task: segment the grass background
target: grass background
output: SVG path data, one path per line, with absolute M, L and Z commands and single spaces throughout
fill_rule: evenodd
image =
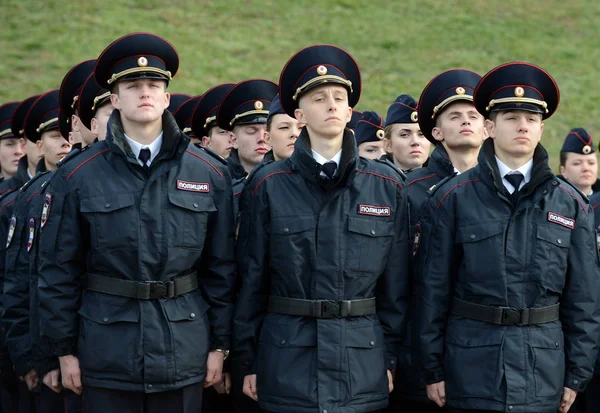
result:
M 564 138 L 572 127 L 583 126 L 594 136 L 600 127 L 600 78 L 598 74 L 600 26 L 597 21 L 600 16 L 600 2 L 593 0 L 398 0 L 394 1 L 378 0 L 278 0 L 251 1 L 239 0 L 210 1 L 206 0 L 46 0 L 0 0 L 0 103 L 17 100 L 58 87 L 65 73 L 79 61 L 97 57 L 106 45 L 122 35 L 135 31 L 149 31 L 165 37 L 178 49 L 181 61 L 180 70 L 170 87 L 171 91 L 197 95 L 218 83 L 256 77 L 278 80 L 280 70 L 291 55 L 303 47 L 317 43 L 333 43 L 349 51 L 359 63 L 363 77 L 363 94 L 357 110 L 375 110 L 384 116 L 390 103 L 401 93 L 408 93 L 418 98 L 422 89 L 434 75 L 450 68 L 465 67 L 482 74 L 503 62 L 525 60 L 542 66 L 554 76 L 561 90 L 562 99 L 557 113 L 546 124 L 543 143 L 549 150 L 554 168 L 558 163 L 558 154 Z

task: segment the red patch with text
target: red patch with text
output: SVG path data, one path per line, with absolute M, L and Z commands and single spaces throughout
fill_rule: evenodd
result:
M 548 221 L 565 227 L 570 229 L 574 229 L 575 225 L 575 220 L 571 218 L 568 218 L 552 212 L 548 212 Z
M 208 193 L 210 190 L 210 183 L 193 182 L 180 180 L 177 180 L 177 189 L 180 190 L 194 192 Z
M 358 204 L 358 214 L 364 215 L 377 216 L 391 216 L 391 207 L 387 206 L 376 206 L 372 205 Z

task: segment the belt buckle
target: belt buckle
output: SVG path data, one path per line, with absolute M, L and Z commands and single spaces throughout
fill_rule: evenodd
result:
M 329 318 L 338 317 L 340 313 L 340 303 L 336 301 L 332 300 L 326 300 L 321 302 L 321 317 L 319 318 Z
M 167 298 L 168 288 L 167 284 L 163 282 L 159 281 L 154 281 L 156 282 L 150 282 L 148 283 L 149 287 L 149 299 L 156 299 Z
M 503 311 L 502 312 L 502 322 L 504 325 L 515 326 L 519 326 L 523 325 L 521 319 L 521 310 L 515 308 L 509 307 L 501 307 Z

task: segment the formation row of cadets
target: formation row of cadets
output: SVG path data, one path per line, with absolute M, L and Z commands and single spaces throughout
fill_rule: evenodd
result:
M 63 136 L 79 137 L 85 145 L 81 152 L 85 152 L 95 139 L 105 137 L 108 118 L 113 108 L 109 91 L 98 84 L 94 71 L 97 61 L 85 61 L 73 68 L 64 79 L 61 89 L 2 107 L 0 153 L 6 147 L 17 147 L 20 139 L 26 140 L 26 155 L 16 164 L 19 152 L 1 158 L 4 176 L 16 175 L 2 183 L 5 193 L 0 204 L 0 212 L 7 240 L 4 268 L 7 281 L 4 288 L 5 324 L 7 328 L 7 343 L 16 374 L 23 378 L 29 389 L 41 391 L 35 398 L 39 406 L 61 406 L 65 399 L 49 391 L 50 386 L 58 390 L 58 373 L 51 361 L 50 349 L 41 345 L 35 299 L 38 262 L 36 254 L 39 233 L 47 223 L 54 196 L 44 190 L 54 171 L 71 146 Z M 436 77 L 424 90 L 419 107 L 410 96 L 402 95 L 390 106 L 385 123 L 375 112 L 365 112 L 357 123 L 353 141 L 358 145 L 358 153 L 365 158 L 387 158 L 389 167 L 395 165 L 399 177 L 404 172 L 412 208 L 418 211 L 427 198 L 426 191 L 444 179 L 468 170 L 477 164 L 477 156 L 487 133 L 481 116 L 470 102 L 481 77 L 471 72 L 453 69 Z M 239 182 L 249 173 L 259 173 L 257 167 L 291 157 L 295 147 L 300 155 L 302 151 L 296 140 L 304 127 L 318 135 L 319 128 L 311 124 L 315 120 L 296 115 L 298 102 L 288 94 L 298 86 L 281 91 L 283 86 L 264 80 L 250 80 L 236 84 L 225 84 L 214 87 L 199 97 L 172 96 L 170 108 L 179 128 L 204 147 L 212 149 L 217 156 L 228 160 L 226 164 L 231 176 Z M 328 91 L 318 79 L 327 79 L 348 92 L 350 101 L 356 102 L 360 93 L 360 78 L 344 51 L 332 47 L 325 58 L 311 55 L 311 47 L 292 59 L 287 71 L 297 69 L 292 80 L 311 86 L 300 92 L 314 94 L 313 87 Z M 434 405 L 426 399 L 420 376 L 410 361 L 410 341 L 400 345 L 390 361 L 397 361 L 395 385 L 390 411 L 437 410 Z M 129 50 L 112 55 L 109 60 L 131 57 L 131 67 L 112 67 L 112 75 L 122 74 L 122 81 L 135 83 L 141 79 L 154 79 L 147 74 L 159 74 L 158 79 L 167 81 L 173 74 L 163 68 L 145 72 L 149 62 L 139 61 L 162 53 L 155 50 L 138 53 Z M 575 168 L 581 155 L 589 162 L 595 151 L 591 138 L 582 130 L 574 130 L 567 139 L 561 157 L 561 171 L 568 179 L 574 168 L 569 169 L 571 156 Z M 306 400 L 281 401 L 296 374 L 303 374 L 302 369 L 294 372 L 291 364 L 288 378 L 273 379 L 281 382 L 271 394 L 268 390 L 270 383 L 264 382 L 262 405 L 282 412 L 308 402 L 315 393 L 309 394 Z M 330 403 L 332 411 L 346 411 L 335 406 L 352 405 L 351 400 L 361 399 L 356 391 L 350 400 L 331 392 L 336 381 L 331 381 L 315 405 L 305 406 L 308 412 Z M 302 231 L 313 226 L 297 210 L 292 219 L 299 221 L 295 231 L 286 220 L 281 220 L 282 232 Z M 244 380 L 245 392 L 256 399 L 256 382 Z M 279 269 L 273 262 L 270 271 L 285 270 L 286 265 L 301 268 L 307 263 L 292 260 Z M 215 386 L 222 393 L 228 391 L 231 379 L 228 375 Z M 371 233 L 381 226 L 356 220 L 347 225 L 363 225 Z M 586 170 L 581 176 L 581 182 L 595 181 L 595 173 Z M 257 410 L 257 406 L 240 396 L 242 409 Z M 382 244 L 377 244 L 377 254 L 384 262 L 387 251 Z M 289 314 L 289 303 L 276 310 L 271 309 L 274 314 Z M 103 407 L 109 395 L 99 393 L 95 399 Z M 370 244 L 358 239 L 357 247 L 362 254 Z M 288 93 L 286 110 L 276 94 Z M 205 408 L 215 407 L 215 394 L 205 401 Z M 426 167 L 419 169 L 426 161 L 431 144 L 436 146 Z M 317 182 L 326 192 L 336 187 L 327 182 Z M 377 202 L 371 202 L 372 211 L 366 215 L 380 214 Z M 241 392 L 243 377 L 238 377 L 233 389 Z M 294 319 L 292 323 L 295 333 L 302 325 L 302 321 Z M 361 361 L 378 359 L 358 357 L 354 361 L 359 370 Z M 73 151 L 62 163 L 73 157 L 89 160 Z M 370 410 L 384 406 L 383 402 L 370 403 Z M 69 393 L 69 399 L 77 410 L 77 398 Z M 338 401 L 323 401 L 330 392 Z M 18 279 L 27 273 L 31 285 Z M 316 68 L 316 72 L 308 75 L 301 69 Z M 42 159 L 37 166 L 37 176 L 32 168 L 41 155 Z M 358 263 L 356 269 L 364 270 L 370 266 Z M 202 183 L 195 181 L 184 181 L 193 187 Z M 265 334 L 259 330 L 253 337 L 252 341 Z M 336 168 L 339 175 L 342 158 L 338 159 Z M 413 214 L 412 224 L 422 224 L 415 219 L 419 214 Z M 10 395 L 4 393 L 3 402 L 11 399 Z M 248 222 L 242 221 L 242 230 L 247 229 Z M 289 337 L 289 332 L 278 332 L 283 337 Z M 369 194 L 373 200 L 382 194 Z M 319 152 L 310 155 L 317 161 Z M 357 219 L 362 214 L 358 203 Z M 34 301 L 29 307 L 30 291 Z M 273 173 L 291 173 L 284 169 Z M 248 200 L 247 210 L 254 208 Z M 47 386 L 39 385 L 42 377 Z M 314 266 L 328 265 L 319 261 Z M 11 254 L 11 245 L 18 246 Z M 283 208 L 282 215 L 291 213 Z M 319 348 L 326 344 L 316 341 Z M 242 355 L 239 363 L 247 362 Z M 336 222 L 331 216 L 326 221 Z M 304 330 L 306 336 L 314 334 Z M 357 226 L 353 231 L 363 231 Z M 77 391 L 80 386 L 70 386 Z M 349 285 L 354 281 L 344 280 Z M 371 334 L 363 329 L 362 334 Z

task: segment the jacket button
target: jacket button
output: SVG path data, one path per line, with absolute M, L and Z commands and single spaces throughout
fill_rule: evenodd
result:
M 194 203 L 192 204 L 194 208 L 198 208 L 198 204 L 196 203 Z
M 472 344 L 472 341 L 468 341 L 467 344 L 469 346 L 473 345 Z
M 375 235 L 376 233 L 376 231 L 374 230 L 372 230 L 370 231 L 371 235 Z
M 508 406 L 508 409 L 512 411 L 513 410 L 513 406 L 511 405 L 512 406 Z
M 328 413 L 326 409 L 325 409 L 321 412 L 324 413 Z
M 284 228 L 283 232 L 284 230 L 284 233 L 289 233 L 290 229 L 289 231 L 289 228 Z
M 369 345 L 370 344 L 372 346 L 376 345 L 375 344 L 375 342 L 374 341 L 370 341 Z
M 286 343 L 286 340 L 281 340 L 280 344 L 283 345 Z
M 147 387 L 149 389 L 151 389 L 153 387 L 152 384 L 148 384 Z
M 562 244 L 562 239 L 557 239 L 557 243 L 560 244 Z
M 195 316 L 195 313 L 190 313 L 190 317 L 193 318 L 195 318 L 196 314 Z
M 476 237 L 476 235 L 475 234 L 471 234 L 470 237 L 470 239 L 475 239 Z
M 106 316 L 104 319 L 103 317 L 103 322 L 105 322 L 105 323 L 109 321 L 109 320 Z
M 575 384 L 575 385 L 579 384 L 579 380 L 575 379 L 574 381 L 573 379 L 573 384 Z
M 393 360 L 391 360 L 390 363 L 391 365 L 395 365 L 395 361 Z
M 105 208 L 110 208 L 111 204 L 110 203 L 106 203 L 105 206 Z
M 557 341 L 555 344 L 555 348 L 556 346 L 558 348 L 560 345 Z

